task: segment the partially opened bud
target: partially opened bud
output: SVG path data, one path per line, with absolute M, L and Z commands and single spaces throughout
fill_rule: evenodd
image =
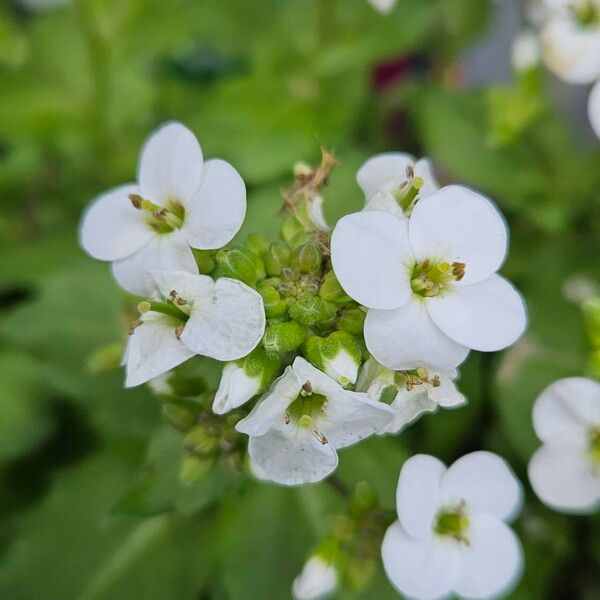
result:
M 263 339 L 263 346 L 269 356 L 280 356 L 297 348 L 302 344 L 308 332 L 307 327 L 296 321 L 290 321 L 286 322 L 274 322 L 269 324 Z
M 224 414 L 240 406 L 265 389 L 274 377 L 281 361 L 277 357 L 269 357 L 262 348 L 258 348 L 242 361 L 228 363 L 224 366 L 219 387 L 215 395 L 212 410 L 217 414 Z
M 346 332 L 337 331 L 324 338 L 316 336 L 311 337 L 304 343 L 305 355 L 309 361 L 343 386 L 347 385 L 356 381 L 361 360 L 361 349 L 355 338 Z
M 264 266 L 261 259 L 255 254 L 249 250 L 241 247 L 237 247 L 227 250 L 222 250 L 217 253 L 216 258 L 221 275 L 237 279 L 249 285 L 254 285 L 258 279 L 261 279 L 265 277 Z
M 314 600 L 323 599 L 333 594 L 337 586 L 338 580 L 338 576 L 337 571 L 331 562 L 329 562 L 319 555 L 313 555 L 305 564 L 302 571 L 295 579 L 293 583 L 292 590 L 295 600 Z
M 289 263 L 291 256 L 291 250 L 286 242 L 276 241 L 269 246 L 265 260 L 266 272 L 271 276 L 279 276 L 283 268 L 289 265 Z

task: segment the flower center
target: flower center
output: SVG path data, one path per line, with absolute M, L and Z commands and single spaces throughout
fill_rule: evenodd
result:
M 571 4 L 570 8 L 576 19 L 579 24 L 584 27 L 592 27 L 600 24 L 600 6 L 593 0 L 580 0 L 579 2 L 575 2 Z
M 307 381 L 303 386 L 298 396 L 288 407 L 284 415 L 284 421 L 287 425 L 292 421 L 296 423 L 302 428 L 311 429 L 319 441 L 324 445 L 328 441 L 324 434 L 317 429 L 315 422 L 319 416 L 322 416 L 325 412 L 327 402 L 326 397 L 320 394 L 313 393 L 311 384 Z
M 139 303 L 137 308 L 141 316 L 149 311 L 161 313 L 174 319 L 179 322 L 175 328 L 176 337 L 179 339 L 186 323 L 189 318 L 189 314 L 185 311 L 191 306 L 188 301 L 180 297 L 176 291 L 172 289 L 167 300 L 163 302 L 159 302 L 150 300 L 144 300 Z M 137 327 L 143 324 L 143 320 L 138 318 L 130 325 L 129 334 L 132 335 Z
M 130 194 L 129 198 L 133 206 L 147 215 L 147 224 L 159 234 L 170 233 L 176 229 L 180 229 L 183 225 L 185 216 L 185 211 L 182 205 L 178 202 L 174 200 L 170 200 L 167 207 L 162 207 L 136 194 Z
M 469 526 L 469 520 L 464 511 L 464 501 L 460 505 L 453 509 L 442 509 L 437 515 L 434 527 L 435 533 L 441 536 L 446 536 L 468 545 L 469 541 L 465 534 Z
M 457 262 L 450 263 L 446 262 L 433 263 L 428 258 L 422 262 L 415 264 L 412 271 L 411 278 L 411 286 L 414 293 L 423 297 L 431 297 L 437 295 L 449 286 L 450 282 L 462 280 L 465 274 L 465 263 Z
M 589 449 L 590 455 L 593 461 L 598 464 L 598 467 L 600 467 L 600 426 L 592 428 L 589 434 Z
M 405 387 L 407 391 L 411 391 L 416 386 L 428 384 L 435 388 L 439 387 L 441 384 L 440 376 L 435 375 L 431 378 L 428 370 L 420 366 L 419 368 L 412 370 L 396 372 L 394 378 L 396 385 Z

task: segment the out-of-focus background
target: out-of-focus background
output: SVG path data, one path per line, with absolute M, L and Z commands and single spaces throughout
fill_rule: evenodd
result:
M 324 195 L 329 222 L 362 207 L 363 197 L 355 182 L 355 171 L 369 155 L 390 149 L 430 156 L 442 183 L 461 182 L 490 195 L 505 212 L 513 235 L 505 272 L 525 294 L 531 315 L 528 336 L 507 352 L 489 355 L 473 353 L 462 369 L 461 386 L 470 403 L 463 409 L 426 416 L 399 437 L 374 438 L 340 454 L 339 478 L 348 486 L 366 478 L 385 507 L 393 508 L 396 480 L 403 461 L 416 452 L 432 453 L 447 462 L 475 449 L 490 449 L 506 457 L 525 486 L 528 500 L 516 526 L 525 548 L 526 569 L 513 599 L 600 598 L 600 516 L 566 517 L 543 507 L 527 486 L 526 463 L 538 444 L 531 425 L 531 407 L 540 390 L 558 377 L 590 373 L 592 349 L 581 304 L 600 282 L 600 149 L 585 120 L 586 87 L 568 88 L 539 66 L 527 78 L 514 76 L 510 66 L 511 40 L 525 24 L 523 5 L 513 0 L 399 0 L 390 14 L 380 14 L 365 0 L 3 0 L 0 9 L 0 593 L 2 600 L 201 600 L 286 599 L 306 556 L 343 504 L 326 485 L 287 490 L 219 469 L 191 486 L 179 483 L 182 436 L 162 422 L 160 401 L 145 387 L 125 391 L 118 362 L 132 306 L 110 277 L 108 266 L 88 259 L 77 246 L 77 221 L 84 206 L 99 192 L 134 178 L 138 150 L 149 132 L 164 120 L 179 119 L 196 133 L 207 157 L 224 157 L 242 173 L 249 191 L 248 218 L 240 235 L 255 232 L 276 236 L 280 190 L 289 185 L 295 161 L 318 162 L 321 144 L 334 151 L 340 162 Z M 344 598 L 386 599 L 398 597 L 376 563 Z M 218 382 L 218 366 L 207 361 L 204 367 L 210 384 Z

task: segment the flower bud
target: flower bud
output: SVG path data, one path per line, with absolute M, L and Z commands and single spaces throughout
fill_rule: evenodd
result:
M 278 356 L 296 349 L 302 344 L 308 332 L 307 327 L 296 321 L 289 321 L 287 322 L 273 322 L 268 325 L 263 341 L 263 345 L 266 351 L 269 356 Z
M 361 360 L 361 349 L 355 338 L 346 332 L 337 331 L 324 338 L 313 336 L 306 340 L 304 347 L 305 356 L 309 361 L 343 386 L 347 385 L 356 381 Z
M 92 353 L 88 358 L 86 364 L 87 370 L 91 373 L 99 373 L 108 371 L 119 368 L 123 353 L 123 346 L 122 342 L 118 341 L 99 348 Z
M 308 559 L 301 572 L 295 579 L 292 586 L 293 597 L 297 600 L 314 600 L 321 599 L 333 594 L 337 586 L 338 580 L 338 574 L 336 569 L 331 562 L 326 560 L 320 556 L 315 554 Z
M 302 273 L 308 273 L 319 274 L 321 267 L 322 255 L 315 243 L 311 242 L 308 242 L 295 249 L 291 258 L 291 266 Z
M 265 276 L 263 263 L 259 257 L 251 251 L 241 247 L 235 247 L 228 250 L 222 250 L 217 253 L 216 257 L 221 275 L 237 279 L 251 286 L 255 284 L 258 279 L 262 279 Z
M 338 281 L 333 271 L 328 271 L 325 276 L 319 290 L 319 296 L 327 302 L 340 303 L 349 302 L 351 299 L 345 293 Z
M 214 462 L 213 458 L 202 458 L 192 454 L 186 453 L 183 458 L 180 473 L 180 480 L 186 485 L 191 485 L 195 483 L 205 476 L 210 470 Z
M 304 229 L 301 223 L 293 215 L 289 215 L 283 222 L 281 230 L 281 235 L 284 241 L 288 243 L 299 234 L 304 234 Z
M 266 285 L 262 285 L 257 289 L 263 299 L 263 302 L 267 318 L 280 318 L 287 312 L 287 303 L 281 297 L 278 291 L 274 287 Z
M 360 336 L 363 332 L 364 322 L 366 315 L 364 311 L 359 307 L 352 308 L 347 308 L 343 310 L 340 316 L 338 326 L 340 330 L 345 331 L 353 335 Z
M 317 296 L 306 295 L 291 303 L 289 310 L 289 314 L 292 319 L 310 327 L 325 317 L 326 315 L 325 303 Z
M 246 246 L 253 252 L 257 255 L 263 257 L 267 254 L 269 247 L 269 243 L 267 239 L 263 236 L 259 234 L 253 233 L 247 236 L 246 242 Z
M 276 241 L 269 246 L 265 260 L 265 263 L 267 274 L 271 276 L 279 276 L 284 267 L 288 266 L 291 256 L 291 250 L 287 243 L 280 241 Z
M 186 435 L 184 439 L 184 445 L 187 452 L 202 457 L 207 457 L 212 456 L 217 448 L 218 442 L 217 438 L 207 433 L 206 429 L 202 426 L 197 426 L 190 430 Z
M 202 250 L 192 249 L 193 255 L 198 266 L 199 272 L 202 274 L 207 274 L 211 273 L 214 269 L 216 265 L 215 258 L 214 259 L 215 254 L 214 251 L 208 250 Z
M 224 414 L 242 405 L 253 397 L 263 391 L 273 379 L 280 364 L 279 358 L 268 356 L 263 348 L 256 348 L 251 354 L 242 361 L 228 363 L 224 366 L 219 387 L 215 395 L 212 410 L 217 414 Z
M 369 484 L 365 481 L 361 481 L 354 488 L 350 501 L 350 509 L 352 516 L 359 517 L 367 512 L 372 510 L 377 507 L 378 501 L 377 494 Z
M 168 402 L 163 405 L 162 412 L 164 417 L 172 426 L 181 431 L 186 431 L 193 427 L 196 421 L 196 415 L 188 408 L 179 404 L 171 402 Z

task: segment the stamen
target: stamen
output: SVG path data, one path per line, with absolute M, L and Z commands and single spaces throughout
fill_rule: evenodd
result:
M 137 319 L 131 323 L 129 327 L 129 335 L 133 335 L 135 331 L 136 328 L 143 324 L 143 322 L 141 319 Z
M 291 420 L 291 416 L 289 412 L 287 411 L 285 411 L 284 416 L 284 422 L 287 426 L 289 424 Z
M 185 324 L 181 323 L 175 328 L 175 334 L 177 339 L 180 340 L 184 329 L 184 325 Z
M 313 431 L 313 432 L 317 438 L 320 442 L 320 443 L 324 445 L 328 443 L 328 440 L 326 436 L 316 428 Z

